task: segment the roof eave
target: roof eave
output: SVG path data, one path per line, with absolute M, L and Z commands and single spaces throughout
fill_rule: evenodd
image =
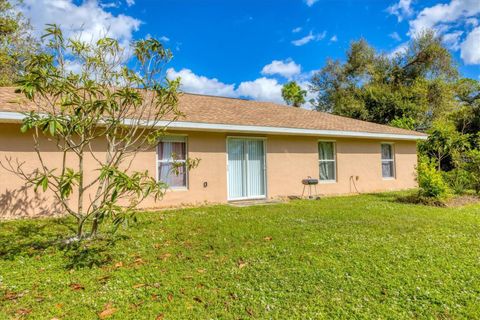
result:
M 296 128 L 247 125 L 238 125 L 211 123 L 178 121 L 173 122 L 167 121 L 159 121 L 156 125 L 160 127 L 166 126 L 171 129 L 178 130 L 216 132 L 232 132 L 254 134 L 294 135 L 301 136 L 336 137 L 354 138 L 375 139 L 413 140 L 427 140 L 428 135 L 402 134 L 365 132 L 357 131 L 325 130 Z M 7 123 L 12 123 L 21 122 L 25 115 L 17 112 L 0 112 L 0 122 Z M 133 119 L 125 119 L 124 123 L 128 125 L 132 123 Z M 149 125 L 147 120 L 144 125 Z
M 328 130 L 308 129 L 298 128 L 278 127 L 243 125 L 219 124 L 213 123 L 181 122 L 179 121 L 170 123 L 166 122 L 158 125 L 161 126 L 168 124 L 169 128 L 174 129 L 192 131 L 236 132 L 254 134 L 267 134 L 288 135 L 307 136 L 330 137 L 336 137 L 376 139 L 412 140 L 426 140 L 428 136 L 418 135 L 397 134 L 387 133 L 358 132 L 354 131 Z

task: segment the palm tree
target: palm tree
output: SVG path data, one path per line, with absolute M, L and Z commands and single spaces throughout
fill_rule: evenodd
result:
M 301 107 L 302 104 L 305 103 L 305 97 L 307 93 L 307 91 L 302 89 L 295 81 L 293 81 L 286 83 L 282 88 L 282 96 L 285 101 L 288 105 L 292 105 L 295 107 Z

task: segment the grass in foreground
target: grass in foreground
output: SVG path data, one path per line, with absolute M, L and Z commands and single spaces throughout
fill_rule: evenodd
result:
M 139 215 L 139 223 L 127 230 L 118 230 L 114 240 L 101 241 L 108 246 L 105 252 L 97 245 L 77 254 L 61 247 L 56 239 L 66 238 L 69 220 L 48 220 L 8 222 L 0 224 L 0 318 L 59 319 L 86 319 L 105 318 L 118 319 L 237 318 L 476 318 L 480 318 L 480 205 L 458 208 L 436 208 L 394 202 L 395 193 L 349 197 L 328 198 L 318 201 L 296 201 L 286 204 L 240 208 L 218 206 Z

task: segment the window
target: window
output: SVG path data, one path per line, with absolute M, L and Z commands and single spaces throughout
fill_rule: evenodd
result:
M 395 176 L 395 167 L 394 158 L 393 145 L 391 144 L 381 144 L 381 150 L 382 170 L 382 174 L 383 178 L 394 178 Z
M 186 138 L 182 137 L 168 137 L 162 138 L 157 147 L 157 152 L 158 180 L 163 182 L 174 188 L 187 187 L 186 157 Z
M 320 179 L 322 181 L 336 181 L 336 169 L 335 142 L 319 142 L 319 157 Z

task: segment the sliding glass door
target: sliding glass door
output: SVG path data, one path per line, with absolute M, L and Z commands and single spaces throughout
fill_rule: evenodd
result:
M 228 160 L 228 196 L 229 200 L 236 200 L 262 198 L 266 197 L 265 176 L 265 159 L 264 140 L 260 139 L 228 138 L 227 144 Z

